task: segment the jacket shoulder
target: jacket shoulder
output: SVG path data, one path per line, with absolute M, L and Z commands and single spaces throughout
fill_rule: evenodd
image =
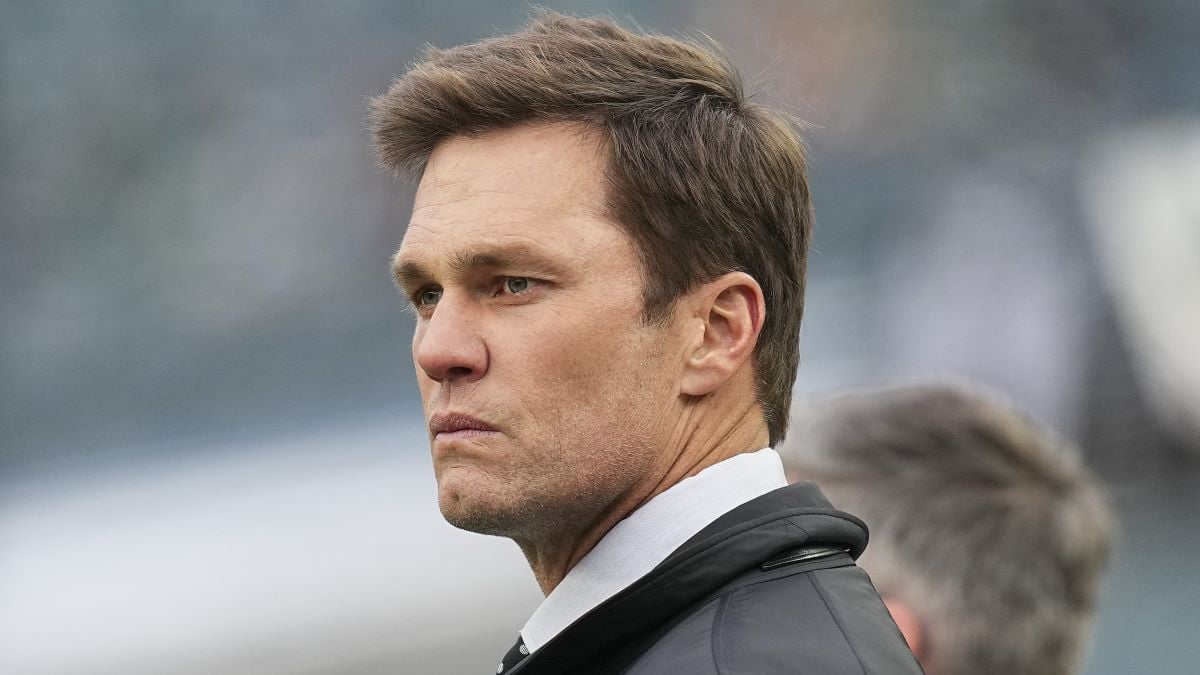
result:
M 714 675 L 807 673 L 859 675 L 899 675 L 922 672 L 866 574 L 846 557 L 843 565 L 763 571 L 756 569 L 744 574 L 690 610 L 669 628 L 626 672 L 632 675 L 653 675 L 682 672 Z

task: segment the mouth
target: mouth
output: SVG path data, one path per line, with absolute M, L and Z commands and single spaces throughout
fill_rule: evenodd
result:
M 435 441 L 445 441 L 463 438 L 468 438 L 493 435 L 500 433 L 495 427 L 483 421 L 465 414 L 457 413 L 439 413 L 431 416 L 429 420 L 429 429 L 431 438 Z

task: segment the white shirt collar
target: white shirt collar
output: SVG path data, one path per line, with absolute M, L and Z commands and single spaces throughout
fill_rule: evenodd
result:
M 771 447 L 754 452 L 740 454 L 709 467 L 692 477 L 683 480 L 656 496 L 612 528 L 545 599 L 520 631 L 524 644 L 532 653 L 580 617 L 649 572 L 686 541 L 720 516 L 738 506 L 787 484 L 781 458 Z

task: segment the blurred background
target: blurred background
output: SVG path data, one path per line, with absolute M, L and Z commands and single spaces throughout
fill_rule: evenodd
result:
M 363 99 L 382 90 L 430 43 L 447 46 L 515 29 L 529 13 L 519 2 L 135 2 L 0 1 L 0 672 L 16 675 L 182 673 L 489 673 L 541 596 L 515 544 L 453 530 L 440 519 L 408 350 L 411 327 L 389 278 L 388 259 L 402 237 L 412 190 L 374 168 Z M 999 388 L 1075 440 L 1106 483 L 1121 521 L 1121 538 L 1106 585 L 1087 673 L 1196 673 L 1200 541 L 1200 4 L 1190 0 L 823 1 L 734 3 L 612 1 L 545 4 L 575 14 L 607 14 L 664 33 L 704 32 L 724 44 L 760 97 L 807 119 L 818 221 L 797 393 L 957 373 Z

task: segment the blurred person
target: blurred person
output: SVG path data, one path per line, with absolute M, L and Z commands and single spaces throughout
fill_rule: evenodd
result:
M 1099 581 L 1110 552 L 1112 524 L 1102 493 L 1074 447 L 987 392 L 957 385 L 923 385 L 858 391 L 799 403 L 793 409 L 795 431 L 779 449 L 791 480 L 814 480 L 836 505 L 860 515 L 871 529 L 871 547 L 861 560 L 918 659 L 928 674 L 1062 674 L 1078 672 L 1093 618 Z
M 733 67 L 703 45 L 623 29 L 605 19 L 576 19 L 546 12 L 517 33 L 430 53 L 371 103 L 376 149 L 385 168 L 420 177 L 409 224 L 392 268 L 416 315 L 412 353 L 430 435 L 441 512 L 462 529 L 511 538 L 521 547 L 545 596 L 496 673 L 917 673 L 919 667 L 866 575 L 853 562 L 865 545 L 866 531 L 858 519 L 835 510 L 812 485 L 788 486 L 775 445 L 785 434 L 797 361 L 807 250 L 813 221 L 802 142 L 788 118 L 747 100 Z
M 1200 351 L 1196 347 L 1200 318 L 1196 300 L 1200 295 L 1200 189 L 1200 119 L 1182 118 L 1140 124 L 1104 136 L 1090 148 L 1081 179 L 1082 199 L 1089 217 L 1084 220 L 1122 334 L 1129 345 L 1141 391 L 1162 423 L 1183 446 L 1200 453 Z

